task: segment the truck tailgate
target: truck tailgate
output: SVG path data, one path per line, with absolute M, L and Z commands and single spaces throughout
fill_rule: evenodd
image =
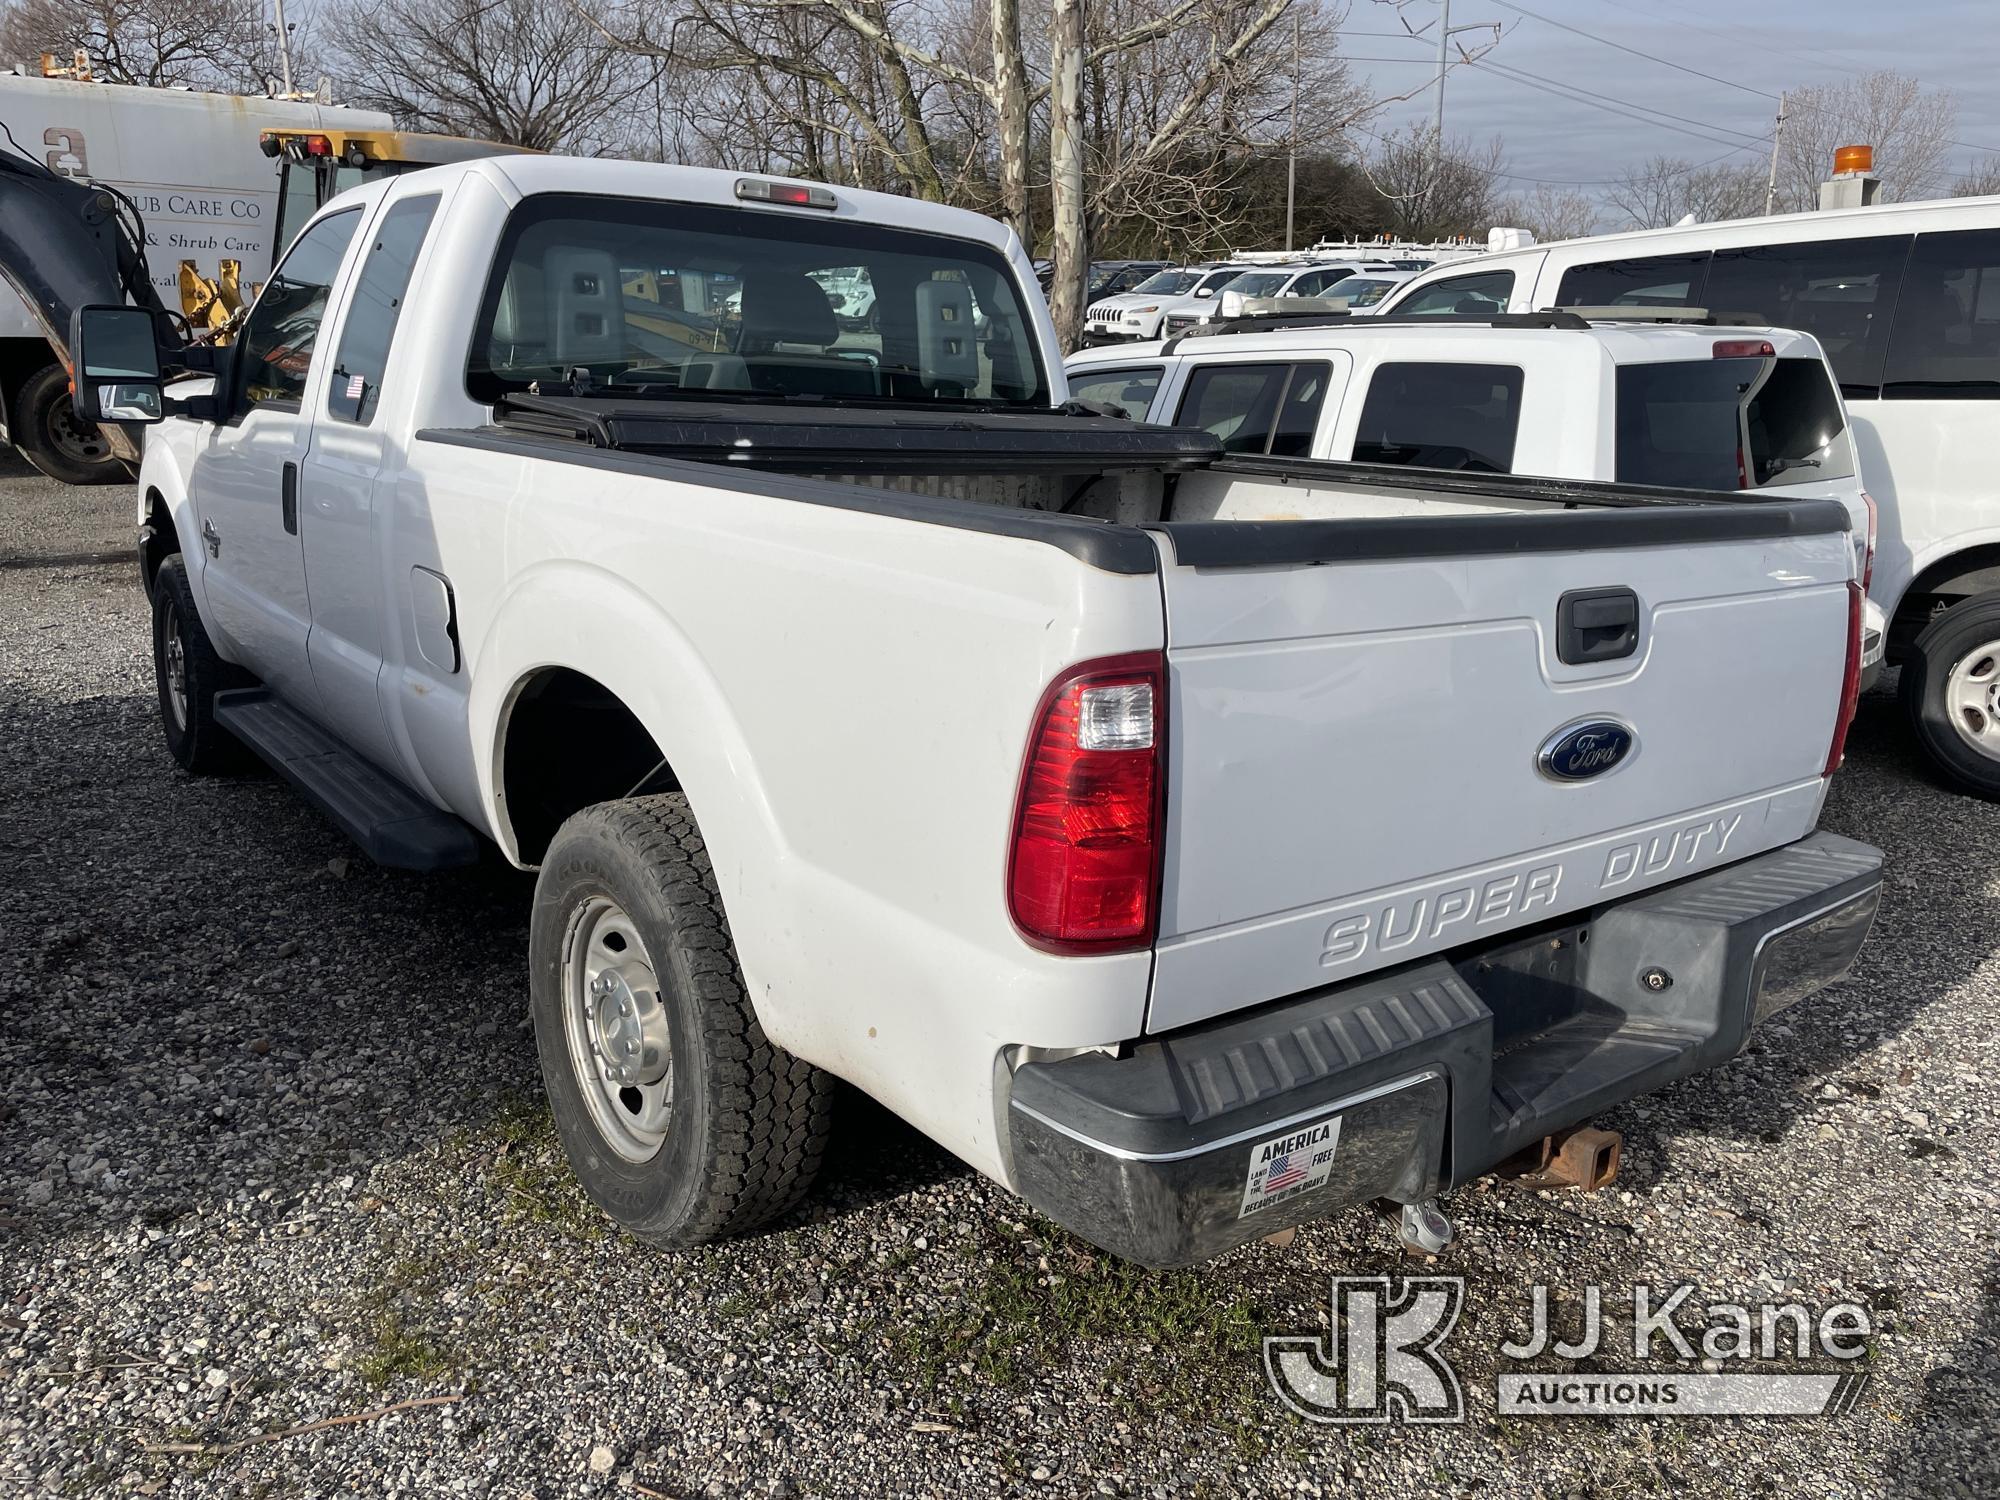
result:
M 1617 898 L 1799 839 L 1816 824 L 1845 674 L 1853 558 L 1840 505 L 1816 501 L 1403 520 L 1173 524 L 1161 528 L 1169 662 L 1168 798 L 1160 932 L 1148 1028 L 1157 1032 L 1378 969 Z M 1630 589 L 1636 603 L 1636 646 L 1619 659 L 1566 662 L 1558 640 L 1558 602 L 1570 591 Z M 1623 728 L 1632 747 L 1606 771 L 1556 780 L 1541 758 L 1569 727 L 1599 722 Z

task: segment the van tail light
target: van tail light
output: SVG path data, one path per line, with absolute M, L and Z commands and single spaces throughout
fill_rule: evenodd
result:
M 1823 775 L 1831 776 L 1842 765 L 1846 738 L 1857 708 L 1861 674 L 1863 609 L 1864 593 L 1860 583 L 1851 579 L 1848 583 L 1848 624 L 1847 649 L 1837 717 Z
M 1866 533 L 1861 585 L 1865 595 L 1872 586 L 1872 572 L 1878 538 L 1878 504 L 1871 495 L 1863 490 L 1861 497 L 1866 509 Z
M 1771 342 L 1763 340 L 1719 340 L 1712 345 L 1712 358 L 1775 358 L 1775 348 Z
M 1162 653 L 1150 652 L 1086 661 L 1065 671 L 1044 694 L 1034 718 L 1017 801 L 1007 879 L 1010 914 L 1025 938 L 1036 946 L 1057 953 L 1101 953 L 1150 947 L 1157 929 L 1164 806 L 1165 671 Z

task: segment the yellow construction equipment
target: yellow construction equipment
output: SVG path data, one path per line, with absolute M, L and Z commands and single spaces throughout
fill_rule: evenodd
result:
M 280 178 L 279 211 L 274 229 L 273 264 L 308 218 L 335 195 L 365 183 L 428 167 L 529 150 L 484 140 L 396 130 L 270 129 L 259 133 L 259 148 L 278 163 Z M 206 332 L 214 342 L 227 342 L 235 315 L 256 295 L 257 287 L 239 288 L 240 262 L 223 260 L 218 278 L 205 277 L 192 260 L 182 260 L 179 269 L 180 308 L 198 333 Z

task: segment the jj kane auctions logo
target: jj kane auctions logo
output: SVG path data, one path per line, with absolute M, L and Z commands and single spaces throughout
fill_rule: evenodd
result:
M 1499 1415 L 1809 1416 L 1846 1414 L 1857 1403 L 1868 1377 L 1852 1371 L 1806 1372 L 1770 1368 L 1777 1361 L 1827 1360 L 1849 1365 L 1867 1354 L 1874 1331 L 1867 1307 L 1846 1301 L 1815 1310 L 1795 1302 L 1693 1304 L 1693 1286 L 1660 1289 L 1644 1283 L 1631 1288 L 1629 1350 L 1608 1335 L 1603 1288 L 1584 1288 L 1581 1315 L 1568 1337 L 1555 1326 L 1548 1286 L 1533 1287 L 1527 1332 L 1499 1345 L 1502 1361 L 1632 1359 L 1631 1370 L 1554 1373 L 1503 1369 L 1496 1375 L 1495 1400 Z M 1444 1346 L 1458 1324 L 1465 1297 L 1463 1277 L 1332 1278 L 1328 1338 L 1303 1335 L 1269 1337 L 1264 1344 L 1265 1371 L 1277 1396 L 1302 1417 L 1316 1423 L 1458 1423 L 1466 1419 L 1465 1393 Z

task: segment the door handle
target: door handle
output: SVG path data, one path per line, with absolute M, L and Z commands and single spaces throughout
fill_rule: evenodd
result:
M 201 534 L 204 542 L 212 558 L 219 558 L 221 539 L 219 533 L 210 521 L 205 519 L 201 527 Z
M 1636 653 L 1639 634 L 1639 606 L 1635 592 L 1628 587 L 1571 590 L 1560 597 L 1557 615 L 1557 655 L 1565 664 L 1583 664 L 1623 659 Z
M 284 530 L 289 534 L 298 535 L 298 469 L 296 463 L 286 461 L 282 466 L 281 489 Z

